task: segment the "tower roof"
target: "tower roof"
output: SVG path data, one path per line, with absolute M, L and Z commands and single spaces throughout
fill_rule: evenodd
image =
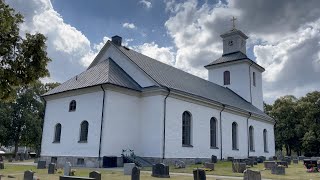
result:
M 239 35 L 243 37 L 244 39 L 248 39 L 248 36 L 247 36 L 241 31 L 237 29 L 233 29 L 229 31 L 228 31 L 225 33 L 220 35 L 221 38 L 223 38 L 234 35 Z

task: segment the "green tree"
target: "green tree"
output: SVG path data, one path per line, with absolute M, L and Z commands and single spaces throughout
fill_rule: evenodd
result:
M 16 154 L 18 146 L 22 145 L 26 146 L 31 147 L 39 151 L 41 143 L 42 131 L 45 107 L 45 102 L 40 96 L 49 90 L 59 85 L 58 83 L 41 84 L 38 80 L 37 82 L 31 85 L 24 87 L 19 88 L 17 98 L 15 101 L 11 102 L 5 104 L 8 113 L 5 117 L 9 117 L 9 129 L 7 133 L 7 137 L 10 144 L 14 145 Z
M 46 41 L 46 37 L 39 33 L 33 35 L 26 33 L 25 38 L 19 37 L 19 26 L 23 21 L 23 17 L 20 13 L 15 13 L 14 9 L 10 8 L 7 4 L 4 3 L 4 0 L 0 0 L 0 100 L 13 100 L 16 93 L 17 87 L 27 85 L 36 81 L 40 78 L 45 77 L 49 75 L 49 71 L 47 69 L 47 65 L 51 60 L 47 56 L 45 41 Z

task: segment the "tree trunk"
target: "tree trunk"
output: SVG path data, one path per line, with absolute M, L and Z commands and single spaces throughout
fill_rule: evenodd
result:
M 286 150 L 286 154 L 288 157 L 289 149 L 288 145 L 285 145 Z
M 19 145 L 18 141 L 15 141 L 14 154 L 15 158 L 18 150 L 18 143 Z

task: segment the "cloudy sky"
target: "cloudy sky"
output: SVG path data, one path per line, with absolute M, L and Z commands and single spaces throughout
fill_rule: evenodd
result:
M 232 16 L 237 17 L 236 27 L 249 36 L 247 49 L 249 57 L 256 61 L 266 69 L 263 75 L 263 81 L 264 98 L 267 103 L 271 103 L 278 97 L 289 94 L 299 97 L 310 91 L 320 90 L 320 0 L 295 1 L 289 0 L 192 0 L 181 1 L 167 0 L 117 0 L 113 1 L 97 0 L 5 0 L 25 17 L 25 21 L 21 26 L 21 34 L 27 32 L 31 33 L 40 32 L 47 36 L 47 43 L 48 53 L 52 61 L 49 65 L 51 76 L 44 80 L 62 82 L 85 70 L 108 39 L 114 35 L 122 36 L 126 45 L 149 56 L 203 78 L 207 79 L 207 70 L 202 67 L 222 55 L 222 42 L 219 35 L 231 29 L 232 24 L 230 20 Z

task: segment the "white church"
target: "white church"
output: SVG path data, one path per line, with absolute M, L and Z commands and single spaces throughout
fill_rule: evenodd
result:
M 101 167 L 103 162 L 103 157 L 116 157 L 120 164 L 123 150 L 132 150 L 135 155 L 152 162 L 160 162 L 171 163 L 178 159 L 191 164 L 196 159 L 204 161 L 210 159 L 213 154 L 219 159 L 226 159 L 232 157 L 237 159 L 252 156 L 261 156 L 270 157 L 275 155 L 274 120 L 263 112 L 262 74 L 265 69 L 246 56 L 246 42 L 247 36 L 239 30 L 233 29 L 221 35 L 223 42 L 223 55 L 204 67 L 208 70 L 208 80 L 200 78 L 139 53 L 122 45 L 122 38 L 118 36 L 112 37 L 112 41 L 107 42 L 93 61 L 87 70 L 63 83 L 43 96 L 46 101 L 46 105 L 41 152 L 41 160 L 54 161 L 60 164 L 70 161 L 74 166 Z

